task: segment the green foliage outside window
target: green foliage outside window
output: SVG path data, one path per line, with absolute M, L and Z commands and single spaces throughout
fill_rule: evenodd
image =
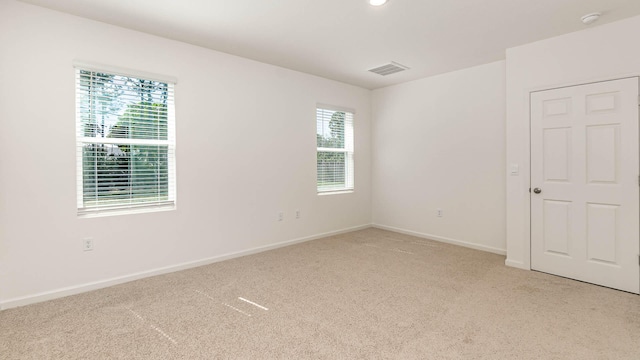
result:
M 165 83 L 81 70 L 79 79 L 80 85 L 79 105 L 81 110 L 81 124 L 84 137 L 82 145 L 82 180 L 83 208 L 124 204 L 166 201 L 169 197 L 169 147 L 166 143 L 168 136 L 168 85 Z M 154 140 L 163 144 L 153 144 Z M 115 139 L 125 140 L 120 142 Z

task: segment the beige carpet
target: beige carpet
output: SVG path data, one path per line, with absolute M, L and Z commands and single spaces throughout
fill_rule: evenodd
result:
M 504 257 L 376 229 L 367 229 L 171 274 L 150 278 L 84 294 L 0 312 L 0 359 L 636 359 L 640 359 L 640 298 L 635 295 L 544 274 L 504 267 Z

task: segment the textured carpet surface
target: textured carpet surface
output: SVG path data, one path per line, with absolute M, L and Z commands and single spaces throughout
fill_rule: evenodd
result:
M 640 297 L 631 294 L 544 274 L 504 267 L 505 257 L 376 229 L 367 229 L 174 273 L 145 279 L 87 293 L 0 312 L 0 359 L 633 359 L 640 360 Z

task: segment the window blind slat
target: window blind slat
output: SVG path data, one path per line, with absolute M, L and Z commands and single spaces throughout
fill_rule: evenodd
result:
M 154 208 L 160 203 L 162 207 L 175 203 L 175 128 L 173 84 L 127 76 L 85 70 L 76 68 L 76 126 L 78 173 L 78 214 L 85 214 L 106 211 Z
M 353 112 L 341 111 L 329 108 L 318 107 L 316 111 L 317 137 L 317 192 L 323 192 L 352 190 L 354 186 L 353 148 Z

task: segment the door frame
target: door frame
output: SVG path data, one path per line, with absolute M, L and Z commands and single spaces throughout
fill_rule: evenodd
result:
M 608 77 L 602 77 L 581 81 L 576 81 L 551 85 L 533 87 L 526 90 L 527 104 L 527 126 L 524 127 L 526 143 L 524 145 L 524 154 L 521 174 L 525 188 L 523 189 L 524 197 L 524 230 L 523 263 L 512 263 L 507 260 L 505 265 L 516 267 L 527 270 L 531 270 L 531 247 L 532 243 L 531 224 L 531 194 L 528 189 L 531 189 L 531 127 L 532 123 L 531 112 L 532 107 L 531 102 L 532 93 L 550 90 L 591 84 L 631 78 L 638 78 L 638 83 L 640 88 L 640 73 L 632 73 L 623 75 Z

